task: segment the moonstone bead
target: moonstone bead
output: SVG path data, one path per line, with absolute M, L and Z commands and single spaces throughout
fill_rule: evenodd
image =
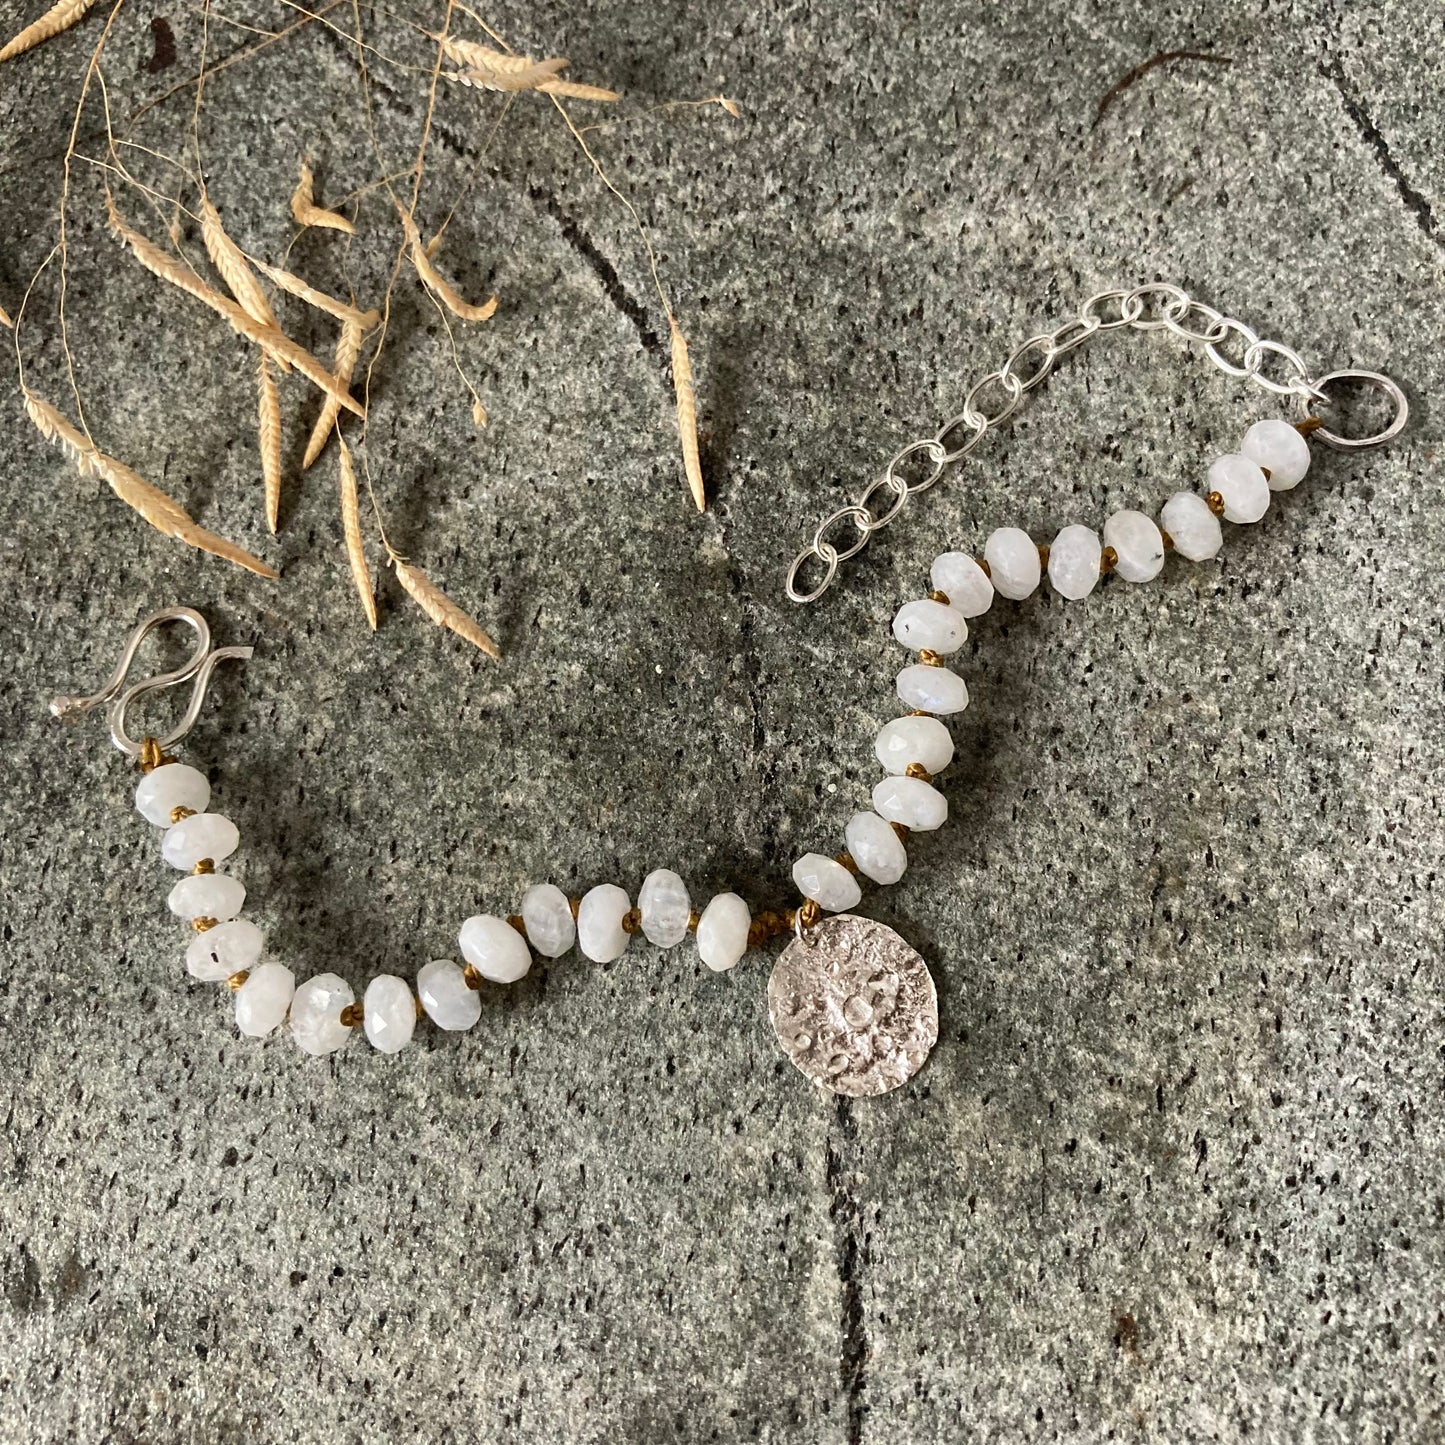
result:
M 988 564 L 993 587 L 1000 595 L 1013 600 L 1025 599 L 1037 589 L 1041 575 L 1041 566 L 1037 544 L 1020 528 L 1006 527 L 991 532 L 985 546 L 985 559 Z
M 946 668 L 915 663 L 901 670 L 897 679 L 897 694 L 904 703 L 913 709 L 937 715 L 951 715 L 962 711 L 968 706 L 968 691 L 963 677 Z
M 481 1016 L 481 1002 L 478 993 L 469 987 L 461 968 L 453 960 L 433 960 L 422 967 L 417 974 L 417 995 L 426 1013 L 439 1028 L 450 1031 L 461 1031 L 473 1027 Z
M 746 902 L 736 894 L 729 892 L 714 897 L 702 913 L 697 930 L 697 946 L 701 960 L 711 970 L 721 972 L 732 968 L 740 961 L 747 949 L 751 917 Z
M 1111 515 L 1104 525 L 1104 543 L 1115 550 L 1117 561 L 1115 570 L 1120 577 L 1132 583 L 1142 583 L 1154 579 L 1163 567 L 1164 553 L 1162 534 L 1153 519 L 1138 510 L 1124 509 Z
M 581 899 L 577 921 L 579 944 L 584 955 L 595 962 L 606 963 L 619 958 L 627 949 L 631 937 L 622 924 L 631 907 L 627 892 L 617 885 L 605 884 L 593 888 Z
M 967 625 L 963 614 L 949 605 L 932 599 L 918 599 L 904 604 L 895 615 L 892 625 L 893 636 L 903 646 L 916 651 L 928 649 L 941 654 L 956 652 L 967 638 Z
M 660 948 L 672 948 L 686 936 L 691 913 L 691 903 L 688 891 L 681 877 L 673 870 L 659 869 L 648 874 L 641 887 L 638 900 L 642 932 L 649 942 Z
M 526 939 L 505 919 L 492 915 L 477 915 L 467 919 L 459 930 L 459 947 L 464 959 L 485 978 L 493 982 L 506 984 L 518 981 L 527 974 L 531 965 L 531 953 Z
M 994 598 L 994 587 L 988 576 L 972 556 L 961 552 L 947 552 L 936 557 L 932 565 L 930 579 L 934 588 L 949 597 L 951 606 L 968 619 L 987 612 Z
M 291 1030 L 298 1046 L 308 1055 L 319 1056 L 336 1051 L 346 1043 L 353 1029 L 340 1021 L 340 1012 L 354 1002 L 354 994 L 349 984 L 335 973 L 322 973 L 307 980 L 296 988 L 290 1007 Z
M 1079 600 L 1089 595 L 1098 583 L 1102 548 L 1098 535 L 1088 526 L 1070 525 L 1061 530 L 1049 548 L 1048 577 L 1053 589 L 1066 599 Z
M 835 859 L 809 852 L 794 864 L 792 875 L 796 885 L 803 896 L 817 902 L 820 907 L 830 912 L 840 912 L 856 906 L 861 900 L 861 889 L 854 875 Z
M 1210 509 L 1204 498 L 1197 493 L 1182 491 L 1170 497 L 1161 511 L 1161 526 L 1169 533 L 1176 552 L 1188 560 L 1197 562 L 1210 559 L 1217 555 L 1222 545 L 1222 527 L 1219 519 Z
M 938 789 L 921 779 L 904 776 L 893 776 L 879 781 L 872 790 L 872 800 L 875 811 L 889 822 L 897 822 L 914 831 L 934 831 L 947 820 L 948 808 L 947 799 Z
M 861 872 L 874 881 L 884 885 L 896 883 L 903 875 L 907 866 L 906 850 L 893 828 L 875 812 L 857 812 L 845 826 L 845 840 L 850 854 Z
M 276 962 L 266 962 L 256 967 L 237 991 L 235 998 L 235 1014 L 237 1026 L 241 1033 L 251 1037 L 261 1037 L 270 1033 L 284 1021 L 294 994 L 294 978 L 290 969 Z
M 572 947 L 576 938 L 576 929 L 570 902 L 560 888 L 551 884 L 538 884 L 529 888 L 523 898 L 521 912 L 528 941 L 538 954 L 547 958 L 560 957 Z
M 1310 462 L 1310 449 L 1307 441 L 1293 425 L 1279 418 L 1272 418 L 1255 423 L 1247 431 L 1240 447 L 1240 453 L 1268 472 L 1267 483 L 1271 490 L 1288 490 L 1297 485 L 1307 473 Z
M 205 858 L 218 863 L 234 854 L 239 842 L 238 830 L 232 821 L 223 815 L 214 813 L 197 813 L 171 826 L 164 835 L 162 843 L 162 856 L 165 862 L 175 868 L 188 871 Z
M 264 935 L 256 925 L 247 920 L 233 918 L 196 936 L 186 949 L 186 968 L 192 977 L 205 982 L 220 982 L 243 970 L 248 970 L 259 960 L 264 944 Z
M 169 827 L 173 822 L 172 811 L 180 806 L 197 813 L 203 813 L 209 805 L 211 790 L 208 778 L 197 769 L 181 763 L 170 763 L 155 768 L 141 779 L 136 789 L 135 806 L 145 819 L 159 827 Z
M 1268 508 L 1270 496 L 1269 486 L 1259 465 L 1247 458 L 1233 453 L 1216 459 L 1208 469 L 1207 490 L 1219 493 L 1225 504 L 1224 518 L 1236 523 L 1253 523 L 1261 519 Z
M 405 980 L 393 975 L 379 975 L 371 980 L 366 989 L 363 1000 L 363 1024 L 368 1041 L 381 1053 L 396 1053 L 412 1039 L 416 1021 L 416 1013 L 413 995 Z
M 235 918 L 241 910 L 246 896 L 244 885 L 237 879 L 229 875 L 215 873 L 185 876 L 178 881 L 168 895 L 168 907 L 173 914 L 185 919 L 210 918 L 220 923 Z
M 891 721 L 880 730 L 875 745 L 875 752 L 880 762 L 889 773 L 904 774 L 910 764 L 917 763 L 931 774 L 937 774 L 948 766 L 953 757 L 953 743 L 947 727 L 936 718 L 907 716 Z

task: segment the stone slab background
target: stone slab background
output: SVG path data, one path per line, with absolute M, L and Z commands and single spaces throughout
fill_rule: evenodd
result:
M 105 236 L 94 174 L 78 168 L 70 302 L 81 389 L 102 442 L 284 572 L 263 584 L 151 533 L 31 432 L 12 393 L 1 429 L 0 1068 L 0 1437 L 7 1441 L 1420 1441 L 1440 1438 L 1442 1214 L 1442 474 L 1442 11 L 1425 0 L 1259 4 L 516 6 L 486 13 L 512 42 L 628 92 L 630 111 L 724 91 L 745 109 L 667 111 L 592 139 L 647 215 L 695 357 L 712 510 L 692 512 L 674 455 L 665 331 L 634 233 L 545 105 L 523 96 L 483 161 L 443 260 L 467 295 L 501 294 L 497 320 L 460 341 L 494 420 L 474 430 L 433 311 L 403 284 L 370 443 L 395 542 L 475 610 L 505 648 L 496 666 L 422 622 L 388 582 L 376 637 L 362 627 L 344 571 L 330 460 L 289 491 L 278 539 L 261 527 L 249 358 L 231 337 L 137 272 Z M 239 865 L 277 958 L 363 981 L 452 951 L 456 922 L 548 877 L 573 890 L 676 865 L 701 897 L 726 886 L 773 907 L 799 850 L 832 848 L 873 778 L 870 735 L 894 710 L 888 618 L 940 551 L 1016 522 L 1040 537 L 1123 504 L 1155 508 L 1274 407 L 1162 334 L 1113 336 L 1074 354 L 1001 436 L 892 526 L 816 609 L 786 603 L 781 572 L 806 535 L 900 445 L 954 412 L 970 381 L 1105 285 L 1173 280 L 1326 366 L 1376 365 L 1407 382 L 1416 419 L 1398 446 L 1351 458 L 1320 451 L 1308 481 L 1204 567 L 1172 560 L 1157 584 L 998 606 L 972 630 L 948 829 L 916 844 L 904 883 L 867 905 L 928 955 L 942 996 L 941 1044 L 912 1088 L 857 1106 L 812 1093 L 771 1042 L 761 960 L 714 978 L 687 947 L 598 968 L 569 959 L 489 996 L 478 1028 L 382 1059 L 357 1040 L 327 1063 L 235 1037 L 227 997 L 186 980 L 153 837 L 128 807 L 133 778 L 96 725 L 62 730 L 44 704 L 101 676 L 142 612 L 188 601 L 257 657 L 224 677 L 187 747 L 244 833 Z M 277 252 L 297 157 L 311 152 L 325 196 L 375 179 L 347 43 L 317 26 L 208 83 L 201 130 L 211 190 L 245 243 Z M 63 139 L 102 14 L 0 72 L 0 302 L 11 310 L 53 238 Z M 195 72 L 200 19 L 179 7 L 121 11 L 106 73 L 119 112 Z M 442 210 L 485 145 L 494 102 L 444 94 L 426 195 Z M 401 168 L 415 143 L 420 78 L 376 63 L 378 121 Z M 369 280 L 337 238 L 305 236 L 290 259 L 326 285 Z M 63 400 L 63 365 L 47 319 L 27 332 L 31 384 Z M 189 106 L 170 100 L 137 137 L 184 153 Z M 173 27 L 177 63 L 154 75 L 154 15 Z M 288 12 L 255 4 L 225 14 L 274 30 Z M 254 40 L 213 17 L 213 57 Z M 288 384 L 288 426 L 309 425 L 312 398 Z M 326 353 L 328 331 L 289 310 L 302 339 Z M 405 47 L 400 22 L 374 16 L 378 44 Z M 7 33 L 37 8 L 2 0 Z

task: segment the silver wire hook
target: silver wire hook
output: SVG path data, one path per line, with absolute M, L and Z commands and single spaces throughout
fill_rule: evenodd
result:
M 150 614 L 135 627 L 126 643 L 116 667 L 98 692 L 88 697 L 65 695 L 55 697 L 49 706 L 53 716 L 66 721 L 109 703 L 107 718 L 113 743 L 131 757 L 141 757 L 144 743 L 131 737 L 126 728 L 126 712 L 138 699 L 152 692 L 193 680 L 190 702 L 177 726 L 157 743 L 162 751 L 184 737 L 194 725 L 205 700 L 213 670 L 218 663 L 227 659 L 249 659 L 254 652 L 251 646 L 212 648 L 209 625 L 200 613 L 189 607 L 170 607 Z M 176 669 L 149 677 L 125 687 L 125 680 L 141 643 L 151 631 L 172 621 L 188 625 L 196 635 L 196 643 L 188 660 Z

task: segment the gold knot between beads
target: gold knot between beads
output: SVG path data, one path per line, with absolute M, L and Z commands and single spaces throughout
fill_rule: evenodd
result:
M 230 990 L 235 991 L 239 990 L 247 980 L 249 976 L 249 970 L 241 970 L 228 977 L 225 981 L 226 985 Z
M 158 741 L 152 736 L 148 735 L 141 740 L 141 749 L 138 760 L 142 771 L 147 774 L 161 766 L 175 762 L 175 758 L 165 753 Z
M 209 858 L 204 858 L 197 861 L 192 870 L 193 875 L 207 875 L 214 874 L 215 870 L 215 861 Z
M 361 1025 L 364 1018 L 364 1010 L 362 1004 L 354 1002 L 344 1007 L 340 1012 L 339 1019 L 343 1026 L 353 1028 Z
M 214 918 L 205 916 L 192 919 L 192 926 L 195 932 L 202 933 L 211 929 L 217 926 L 218 920 Z
M 940 590 L 933 590 L 928 595 L 929 600 L 945 605 L 950 605 L 950 600 L 949 595 Z
M 197 811 L 184 805 L 178 805 L 170 811 L 170 817 L 172 824 L 178 823 L 187 817 L 194 816 Z
M 1107 546 L 1102 549 L 1100 556 L 1100 575 L 1107 575 L 1113 571 L 1117 565 L 1118 557 L 1116 549 L 1111 546 Z
M 945 665 L 943 657 L 938 653 L 931 649 L 924 648 L 919 650 L 918 659 L 921 664 L 932 667 L 941 667 Z
M 922 765 L 916 762 L 908 764 L 905 770 L 905 775 L 931 784 L 934 776 Z
M 468 963 L 463 970 L 464 981 L 470 990 L 477 991 L 482 987 L 483 977 L 474 966 Z
M 509 925 L 525 938 L 526 936 L 525 922 L 521 915 L 508 915 L 506 920 Z
M 1210 491 L 1205 499 L 1210 511 L 1217 517 L 1223 517 L 1226 509 L 1226 504 L 1222 494 L 1217 491 Z
M 859 870 L 858 865 L 850 852 L 845 851 L 835 855 L 835 861 L 837 862 L 851 873 L 856 875 Z
M 637 933 L 641 926 L 641 914 L 639 909 L 634 907 L 624 915 L 621 925 L 624 932 L 629 935 Z

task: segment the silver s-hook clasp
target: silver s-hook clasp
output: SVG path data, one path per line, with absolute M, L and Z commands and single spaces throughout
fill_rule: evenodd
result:
M 65 721 L 109 703 L 107 719 L 114 744 L 132 758 L 141 758 L 145 742 L 132 738 L 126 728 L 126 711 L 145 694 L 192 681 L 192 693 L 186 711 L 174 729 L 155 743 L 162 751 L 184 737 L 194 725 L 205 700 L 214 666 L 227 659 L 249 660 L 253 653 L 252 646 L 212 647 L 208 623 L 200 613 L 189 607 L 170 607 L 151 614 L 136 626 L 126 643 L 115 670 L 96 694 L 88 697 L 58 696 L 49 704 L 52 714 Z M 138 648 L 151 631 L 173 621 L 190 626 L 197 639 L 189 659 L 178 668 L 124 686 Z

